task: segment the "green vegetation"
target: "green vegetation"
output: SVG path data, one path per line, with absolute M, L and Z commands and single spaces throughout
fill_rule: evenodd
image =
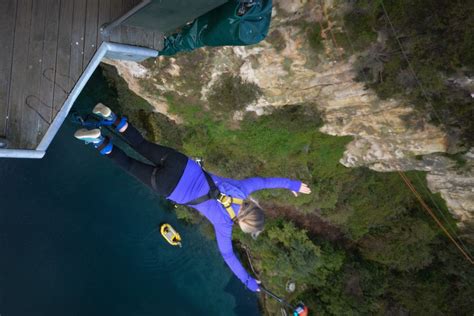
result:
M 261 93 L 260 89 L 257 85 L 248 82 L 244 82 L 240 76 L 235 76 L 229 73 L 225 73 L 220 76 L 218 81 L 213 85 L 212 90 L 208 98 L 210 105 L 214 111 L 221 115 L 228 115 L 233 113 L 233 111 L 244 109 L 244 106 L 256 100 Z
M 324 42 L 321 34 L 322 30 L 321 25 L 322 24 L 314 22 L 310 23 L 304 20 L 298 20 L 291 22 L 297 27 L 299 27 L 304 34 L 307 39 L 308 48 L 305 48 L 308 54 L 308 58 L 306 62 L 306 66 L 310 68 L 312 67 L 316 67 L 320 60 L 320 56 L 324 51 Z
M 461 130 L 461 143 L 467 147 L 474 145 L 474 102 L 467 91 L 447 78 L 460 78 L 471 75 L 474 67 L 474 1 L 431 0 L 411 0 L 385 1 L 386 16 L 380 1 L 370 0 L 360 0 L 353 3 L 352 8 L 343 18 L 346 32 L 353 47 L 344 46 L 348 52 L 352 53 L 352 49 L 363 54 L 358 62 L 359 80 L 364 81 L 383 98 L 400 97 L 406 98 L 423 111 L 427 112 L 435 123 L 441 124 L 451 134 L 456 135 Z M 378 43 L 374 43 L 378 32 L 386 40 Z
M 285 296 L 292 302 L 304 301 L 319 315 L 337 315 L 346 314 L 359 315 L 409 311 L 415 315 L 459 314 L 466 315 L 472 313 L 471 299 L 474 294 L 474 272 L 424 212 L 397 174 L 374 172 L 363 168 L 347 169 L 338 162 L 350 137 L 328 136 L 317 131 L 321 121 L 314 105 L 310 104 L 287 106 L 266 116 L 258 117 L 248 114 L 237 128 L 230 124 L 227 117 L 216 116 L 213 108 L 206 110 L 203 104 L 175 95 L 167 95 L 171 111 L 184 119 L 184 126 L 177 126 L 161 116 L 130 106 L 124 107 L 122 102 L 136 96 L 116 92 L 119 102 L 113 106 L 128 114 L 151 139 L 169 144 L 193 156 L 205 157 L 207 169 L 224 176 L 239 178 L 251 176 L 282 176 L 300 179 L 310 184 L 314 193 L 297 199 L 285 190 L 263 191 L 256 196 L 262 201 L 270 201 L 281 207 L 279 216 L 268 219 L 265 232 L 255 241 L 236 229 L 234 239 L 250 250 L 258 276 L 271 290 L 284 295 L 286 283 L 291 280 L 297 284 L 297 292 Z M 285 207 L 297 207 L 300 212 L 319 214 L 346 234 L 335 241 L 311 232 L 311 221 L 305 229 L 295 226 L 289 213 L 284 212 Z M 206 235 L 213 235 L 209 225 L 198 213 L 179 206 L 175 211 L 179 218 L 201 226 Z M 423 189 L 426 183 L 419 183 L 424 174 L 411 172 L 407 174 L 429 204 L 432 197 L 447 215 L 446 208 L 439 197 L 430 195 Z M 280 307 L 273 300 L 266 300 L 265 307 L 268 313 L 277 312 Z M 246 255 L 242 251 L 242 262 L 248 263 Z
M 321 36 L 321 25 L 318 23 L 313 23 L 315 24 L 306 25 L 305 30 L 310 47 L 316 52 L 320 52 L 322 51 L 324 47 Z
M 274 49 L 278 51 L 279 52 L 285 49 L 286 47 L 286 41 L 284 37 L 280 31 L 276 30 L 274 30 L 267 36 L 266 41 L 270 43 Z
M 347 12 L 343 19 L 344 27 L 340 29 L 335 29 L 333 32 L 337 47 L 343 47 L 347 56 L 351 55 L 353 51 L 362 51 L 375 42 L 377 38 L 377 33 L 373 26 L 376 22 L 375 20 L 377 17 L 370 12 L 371 7 L 367 4 L 373 2 L 369 0 L 367 1 L 361 1 L 354 4 L 352 10 Z

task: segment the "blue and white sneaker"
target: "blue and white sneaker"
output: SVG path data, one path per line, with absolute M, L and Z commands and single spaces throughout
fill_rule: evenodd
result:
M 87 144 L 93 144 L 93 146 L 99 150 L 101 154 L 105 155 L 111 152 L 113 147 L 112 143 L 109 138 L 102 136 L 100 129 L 94 129 L 90 130 L 86 129 L 80 129 L 75 132 L 74 137 L 85 142 Z
M 122 117 L 118 117 L 110 108 L 105 105 L 101 103 L 99 103 L 93 108 L 92 112 L 101 118 L 100 125 L 103 126 L 111 126 L 115 127 L 116 131 L 119 131 L 127 122 L 127 117 L 123 116 Z
M 91 143 L 95 145 L 100 143 L 103 142 L 104 138 L 101 134 L 101 133 L 100 129 L 94 129 L 90 130 L 86 129 L 80 129 L 75 132 L 74 137 L 85 142 L 87 144 Z
M 101 103 L 97 103 L 95 107 L 93 108 L 92 112 L 96 115 L 100 117 L 104 120 L 109 121 L 112 123 L 117 119 L 117 117 L 115 113 L 113 113 L 111 109 L 105 105 Z

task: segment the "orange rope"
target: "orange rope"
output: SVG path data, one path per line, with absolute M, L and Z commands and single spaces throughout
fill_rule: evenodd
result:
M 436 216 L 429 206 L 427 205 L 421 196 L 403 171 L 398 171 L 399 174 L 404 181 L 407 186 L 411 190 L 422 206 L 429 214 L 443 231 L 451 241 L 460 251 L 470 263 L 474 265 L 474 261 L 465 251 L 452 236 L 447 230 L 445 227 Z

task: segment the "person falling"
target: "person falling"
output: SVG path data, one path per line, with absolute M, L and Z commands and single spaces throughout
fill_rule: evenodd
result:
M 250 234 L 255 238 L 264 230 L 264 212 L 257 202 L 249 197 L 253 192 L 264 189 L 289 189 L 296 197 L 298 193 L 311 194 L 309 186 L 300 181 L 283 178 L 266 178 L 256 177 L 239 180 L 221 177 L 207 172 L 196 162 L 177 150 L 147 141 L 125 116 L 119 116 L 112 112 L 110 108 L 100 103 L 93 108 L 93 113 L 101 117 L 102 125 L 112 126 L 136 151 L 153 164 L 144 163 L 126 155 L 121 149 L 113 145 L 111 138 L 101 135 L 101 129 L 81 129 L 75 132 L 74 136 L 78 139 L 93 145 L 99 152 L 160 195 L 178 204 L 186 205 L 194 208 L 208 219 L 214 227 L 219 250 L 224 260 L 232 271 L 248 289 L 255 292 L 260 291 L 259 284 L 244 268 L 234 253 L 232 245 L 232 230 L 234 224 L 238 224 L 242 231 Z

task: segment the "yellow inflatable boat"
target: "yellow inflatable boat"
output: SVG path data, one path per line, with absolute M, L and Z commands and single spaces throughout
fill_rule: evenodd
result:
M 182 247 L 181 240 L 179 233 L 177 233 L 171 225 L 167 223 L 163 224 L 162 224 L 160 229 L 162 236 L 166 239 L 168 243 L 174 246 L 177 246 Z

